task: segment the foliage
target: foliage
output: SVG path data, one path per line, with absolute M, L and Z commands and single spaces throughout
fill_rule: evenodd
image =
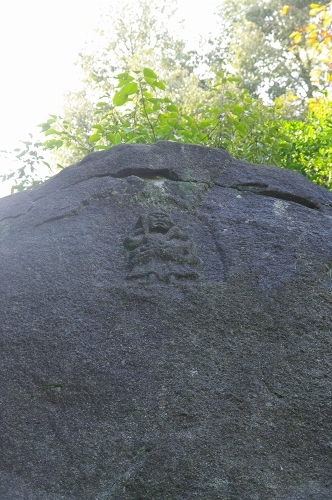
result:
M 315 87 L 312 82 L 310 76 L 314 62 L 312 53 L 309 47 L 305 47 L 300 51 L 289 51 L 293 43 L 289 37 L 294 30 L 294 26 L 305 26 L 309 21 L 309 0 L 292 0 L 291 4 L 288 9 L 282 9 L 279 0 L 249 0 L 245 2 L 238 0 L 224 0 L 219 10 L 220 23 L 222 28 L 220 37 L 211 41 L 212 47 L 209 57 L 209 61 L 215 68 L 228 67 L 240 78 L 242 86 L 255 96 L 260 96 L 271 102 L 277 97 L 290 91 L 299 96 L 304 104 L 307 97 L 312 97 Z
M 184 143 L 198 144 L 228 150 L 231 155 L 249 162 L 273 164 L 299 171 L 312 180 L 328 188 L 332 188 L 331 174 L 332 170 L 332 104 L 327 95 L 311 100 L 309 113 L 304 121 L 283 119 L 278 105 L 270 106 L 264 105 L 261 100 L 253 98 L 246 89 L 239 90 L 237 86 L 238 80 L 219 73 L 206 84 L 208 95 L 216 95 L 212 100 L 197 105 L 195 114 L 185 114 L 165 93 L 166 85 L 153 70 L 146 68 L 131 74 L 125 72 L 116 76 L 118 83 L 114 93 L 108 93 L 98 102 L 94 111 L 96 122 L 93 126 L 88 138 L 88 147 L 80 134 L 73 136 L 66 120 L 53 115 L 40 126 L 46 139 L 43 143 L 27 141 L 21 151 L 16 151 L 16 157 L 23 162 L 17 171 L 3 177 L 3 179 L 14 178 L 13 191 L 35 186 L 39 181 L 34 176 L 37 166 L 41 162 L 49 166 L 39 151 L 66 150 L 74 141 L 77 154 L 76 162 L 90 152 L 109 148 L 121 143 L 152 143 L 159 140 L 172 140 Z
M 332 190 L 332 104 L 326 93 L 319 98 L 313 99 L 309 102 L 310 109 L 305 121 L 284 121 L 281 132 L 289 139 L 285 142 L 281 142 L 281 155 L 282 159 L 280 166 L 293 170 L 298 171 L 314 182 Z
M 84 155 L 92 150 L 89 141 L 92 125 L 95 121 L 95 103 L 97 100 L 92 97 L 88 89 L 82 89 L 79 91 L 68 92 L 65 94 L 64 109 L 60 116 L 55 117 L 56 119 L 51 123 L 51 127 L 61 133 L 65 130 L 67 133 L 65 146 L 60 148 L 55 147 L 51 150 L 50 159 L 51 163 L 55 166 L 66 166 L 75 163 L 76 160 L 82 156 L 82 151 Z
M 143 71 L 136 71 L 131 74 L 123 73 L 117 75 L 118 85 L 113 96 L 108 93 L 97 103 L 95 113 L 97 121 L 92 127 L 93 131 L 89 138 L 89 149 L 82 143 L 79 136 L 75 138 L 80 154 L 80 158 L 93 150 L 105 149 L 121 143 L 150 143 L 160 140 L 171 140 L 228 149 L 231 154 L 249 161 L 266 162 L 277 162 L 277 135 L 278 123 L 275 108 L 263 105 L 261 100 L 252 98 L 246 90 L 238 91 L 236 87 L 237 78 L 226 77 L 219 73 L 207 83 L 207 93 L 216 97 L 210 101 L 197 105 L 195 113 L 190 115 L 183 112 L 165 93 L 166 85 L 151 69 L 145 67 Z M 52 117 L 41 126 L 46 136 L 54 136 L 43 144 L 47 149 L 65 147 L 73 139 L 64 121 L 58 121 L 62 130 L 52 128 L 57 117 Z
M 103 114 L 95 115 L 94 110 L 101 95 L 111 95 L 119 81 L 114 77 L 119 73 L 136 71 L 146 67 L 153 67 L 161 79 L 167 83 L 168 97 L 189 114 L 191 114 L 194 106 L 207 97 L 199 79 L 193 72 L 194 67 L 201 63 L 195 51 L 187 51 L 185 40 L 177 33 L 181 33 L 181 21 L 177 13 L 177 0 L 138 0 L 134 2 L 124 0 L 117 3 L 113 2 L 105 8 L 93 38 L 81 52 L 78 63 L 82 70 L 82 89 L 66 94 L 62 116 L 68 125 L 67 130 L 74 137 L 79 137 L 80 145 L 74 140 L 66 148 L 54 149 L 52 156 L 55 162 L 63 165 L 70 164 L 76 161 L 84 144 L 87 152 L 92 147 L 88 140 L 92 125 L 96 125 Z M 61 125 L 58 121 L 52 127 L 62 132 Z
M 331 85 L 332 79 L 332 1 L 328 5 L 310 4 L 310 9 L 309 14 L 311 18 L 309 23 L 304 26 L 296 26 L 294 31 L 289 35 L 293 42 L 292 51 L 299 54 L 305 50 L 311 54 L 311 57 L 314 62 L 310 75 L 312 83 L 322 90 Z M 284 5 L 284 15 L 288 14 L 290 7 Z
M 19 163 L 19 167 L 0 177 L 13 182 L 12 192 L 33 187 L 56 169 L 78 161 L 89 153 L 123 143 L 152 143 L 158 140 L 170 140 L 225 149 L 233 156 L 254 163 L 272 164 L 299 171 L 315 182 L 332 189 L 331 172 L 331 100 L 325 91 L 331 80 L 332 3 L 326 6 L 311 4 L 306 0 L 292 0 L 292 4 L 281 7 L 279 0 L 249 0 L 245 3 L 235 0 L 226 0 L 220 10 L 221 36 L 211 42 L 212 50 L 207 54 L 186 51 L 185 42 L 171 31 L 177 0 L 138 0 L 133 8 L 132 2 L 124 2 L 117 8 L 112 6 L 99 30 L 99 39 L 96 48 L 82 51 L 80 62 L 85 74 L 85 84 L 79 92 L 68 92 L 63 116 L 50 115 L 40 126 L 43 137 L 38 141 L 31 138 L 11 154 Z M 226 75 L 225 67 L 231 68 L 233 76 Z M 43 174 L 39 174 L 41 164 L 45 167 Z M 262 101 L 258 96 L 264 96 L 270 99 Z M 208 69 L 203 78 L 202 73 L 204 67 Z
M 89 136 L 87 145 L 80 132 L 73 136 L 68 122 L 60 117 L 53 115 L 44 123 L 39 126 L 47 139 L 42 143 L 36 143 L 41 149 L 51 151 L 65 149 L 74 143 L 77 154 L 76 162 L 90 152 L 111 147 L 121 143 L 152 143 L 158 140 L 174 140 L 179 142 L 197 144 L 226 149 L 234 156 L 251 162 L 270 163 L 277 163 L 281 160 L 278 156 L 278 131 L 280 124 L 274 107 L 266 106 L 258 99 L 252 98 L 246 89 L 239 91 L 236 86 L 237 78 L 226 77 L 219 73 L 206 84 L 208 95 L 215 97 L 197 105 L 195 113 L 185 114 L 165 93 L 166 85 L 153 70 L 144 67 L 143 71 L 136 71 L 131 74 L 123 73 L 117 75 L 118 84 L 114 94 L 106 93 L 96 106 L 94 113 L 96 121 Z M 15 179 L 16 185 L 25 188 L 29 182 L 27 175 L 28 169 L 34 169 L 40 158 L 37 153 L 32 158 L 35 163 L 31 162 L 31 151 L 23 150 L 18 155 L 24 162 L 17 172 Z M 24 183 L 19 182 L 24 176 Z
M 51 173 L 51 169 L 50 165 L 41 154 L 41 150 L 45 150 L 47 149 L 39 140 L 33 141 L 32 134 L 29 134 L 31 140 L 27 141 L 21 141 L 24 147 L 20 148 L 16 148 L 13 152 L 0 151 L 0 155 L 11 160 L 18 161 L 20 165 L 17 169 L 13 169 L 7 173 L 0 175 L 1 180 L 4 182 L 11 180 L 12 184 L 11 191 L 12 195 L 15 192 L 33 188 L 45 180 L 47 177 L 40 174 L 40 166 L 43 165 Z
M 168 72 L 178 67 L 192 69 L 192 54 L 187 52 L 185 48 L 185 41 L 174 33 L 172 27 L 182 22 L 176 17 L 177 5 L 177 0 L 138 0 L 134 2 L 127 0 L 117 4 L 113 3 L 104 12 L 93 41 L 80 53 L 80 63 L 90 87 L 94 85 L 99 91 L 108 91 L 112 85 L 112 79 L 117 72 L 128 72 L 140 69 L 145 66 L 153 66 L 162 78 L 168 77 Z

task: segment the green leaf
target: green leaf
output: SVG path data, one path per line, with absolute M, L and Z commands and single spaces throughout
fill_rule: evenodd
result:
M 242 136 L 246 136 L 248 133 L 248 128 L 246 124 L 240 122 L 234 121 L 233 124 L 236 129 L 240 132 Z
M 171 104 L 169 105 L 165 108 L 169 111 L 179 112 L 178 111 L 178 106 L 175 105 L 175 104 Z
M 242 136 L 246 136 L 248 133 L 248 126 L 244 123 L 238 121 L 229 115 L 227 114 L 226 116 L 228 121 L 233 124 L 234 127 L 239 131 Z
M 156 80 L 153 78 L 144 76 L 144 78 L 146 82 L 147 83 L 153 88 L 155 88 Z
M 120 73 L 114 77 L 120 80 L 131 81 L 135 79 L 133 77 L 128 74 L 130 73 L 124 72 L 125 73 Z
M 38 127 L 41 127 L 41 132 L 45 132 L 52 127 L 51 126 L 51 125 L 47 123 L 43 123 L 43 124 L 38 125 Z
M 146 99 L 149 100 L 147 101 L 154 103 L 163 103 L 164 101 L 163 99 L 150 97 Z M 145 96 L 145 93 L 144 94 Z
M 244 112 L 244 108 L 238 105 L 235 105 L 231 107 L 231 111 L 236 114 L 240 114 Z
M 121 106 L 125 104 L 128 100 L 128 96 L 127 94 L 122 92 L 123 91 L 119 91 L 115 93 L 115 94 L 112 101 L 115 106 Z
M 134 83 L 129 83 L 124 86 L 123 87 L 121 91 L 122 92 L 128 95 L 130 95 L 136 93 L 138 89 L 138 87 L 137 83 L 133 82 Z
M 103 131 L 103 127 L 99 124 L 96 124 L 92 125 L 92 127 L 93 128 L 102 132 Z
M 144 77 L 148 78 L 157 79 L 158 77 L 154 71 L 148 68 L 144 68 L 143 71 L 143 73 Z
M 211 120 L 205 120 L 203 121 L 199 123 L 198 122 L 198 127 L 199 129 L 203 129 L 212 125 L 212 124 Z
M 122 141 L 121 135 L 118 132 L 116 135 L 115 133 L 114 140 L 114 144 L 116 144 L 116 145 L 121 143 Z
M 122 141 L 121 135 L 118 133 L 114 133 L 116 134 L 108 134 L 107 137 L 110 142 L 114 145 L 117 145 L 121 143 Z
M 100 135 L 97 133 L 93 134 L 89 137 L 88 141 L 90 142 L 90 143 L 99 141 L 100 139 Z
M 51 135 L 53 134 L 54 135 L 58 135 L 61 133 L 56 130 L 52 128 L 50 128 L 44 132 L 45 137 L 46 136 Z
M 56 148 L 56 149 L 60 148 L 63 144 L 63 141 L 55 139 L 51 139 L 43 142 L 43 148 L 46 149 L 52 150 Z
M 154 85 L 162 90 L 166 90 L 166 86 L 164 82 L 162 81 L 156 81 L 155 80 Z
M 187 138 L 191 138 L 192 136 L 192 131 L 185 130 L 181 130 L 180 132 L 183 136 L 184 137 L 187 139 Z
M 141 139 L 145 139 L 145 136 L 141 135 L 137 135 L 139 136 L 136 136 L 133 138 L 127 141 L 126 140 L 126 144 L 131 144 L 136 142 Z

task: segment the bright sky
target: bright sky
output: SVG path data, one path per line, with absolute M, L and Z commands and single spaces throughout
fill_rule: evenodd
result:
M 35 133 L 37 125 L 47 119 L 48 114 L 60 114 L 64 91 L 74 90 L 79 81 L 78 70 L 75 64 L 80 50 L 91 37 L 96 26 L 103 6 L 111 4 L 117 0 L 2 0 L 0 4 L 0 66 L 2 76 L 0 82 L 0 150 L 11 150 L 19 144 L 19 140 L 28 140 L 28 132 Z M 220 0 L 178 0 L 180 15 L 186 20 L 186 30 L 188 38 L 196 33 L 207 34 L 213 23 L 213 13 Z M 8 166 L 0 158 L 0 170 L 2 174 Z M 4 191 L 0 182 L 0 196 L 9 193 Z

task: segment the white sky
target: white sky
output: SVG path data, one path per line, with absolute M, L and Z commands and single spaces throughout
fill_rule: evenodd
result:
M 0 150 L 11 150 L 19 144 L 19 140 L 28 140 L 28 132 L 35 133 L 37 125 L 47 119 L 48 114 L 60 114 L 64 91 L 73 90 L 78 86 L 78 69 L 74 64 L 85 41 L 90 39 L 97 24 L 103 5 L 113 4 L 114 0 L 0 0 L 0 67 L 1 71 L 0 84 Z M 180 15 L 186 20 L 186 30 L 188 38 L 196 33 L 207 34 L 213 23 L 213 13 L 220 0 L 178 0 Z M 3 174 L 7 166 L 0 158 L 0 170 Z M 8 193 L 3 190 L 3 185 L 0 181 L 0 196 Z

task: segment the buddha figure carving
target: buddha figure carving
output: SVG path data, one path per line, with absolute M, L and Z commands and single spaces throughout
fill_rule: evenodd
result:
M 195 255 L 195 245 L 174 223 L 171 219 L 168 214 L 162 211 L 154 211 L 150 213 L 141 216 L 138 220 L 132 235 L 126 239 L 124 243 L 126 248 L 131 252 L 129 258 L 129 272 L 126 279 L 148 278 L 151 281 L 168 281 L 176 279 L 187 278 L 194 279 L 200 277 L 196 267 L 201 264 L 201 260 Z

